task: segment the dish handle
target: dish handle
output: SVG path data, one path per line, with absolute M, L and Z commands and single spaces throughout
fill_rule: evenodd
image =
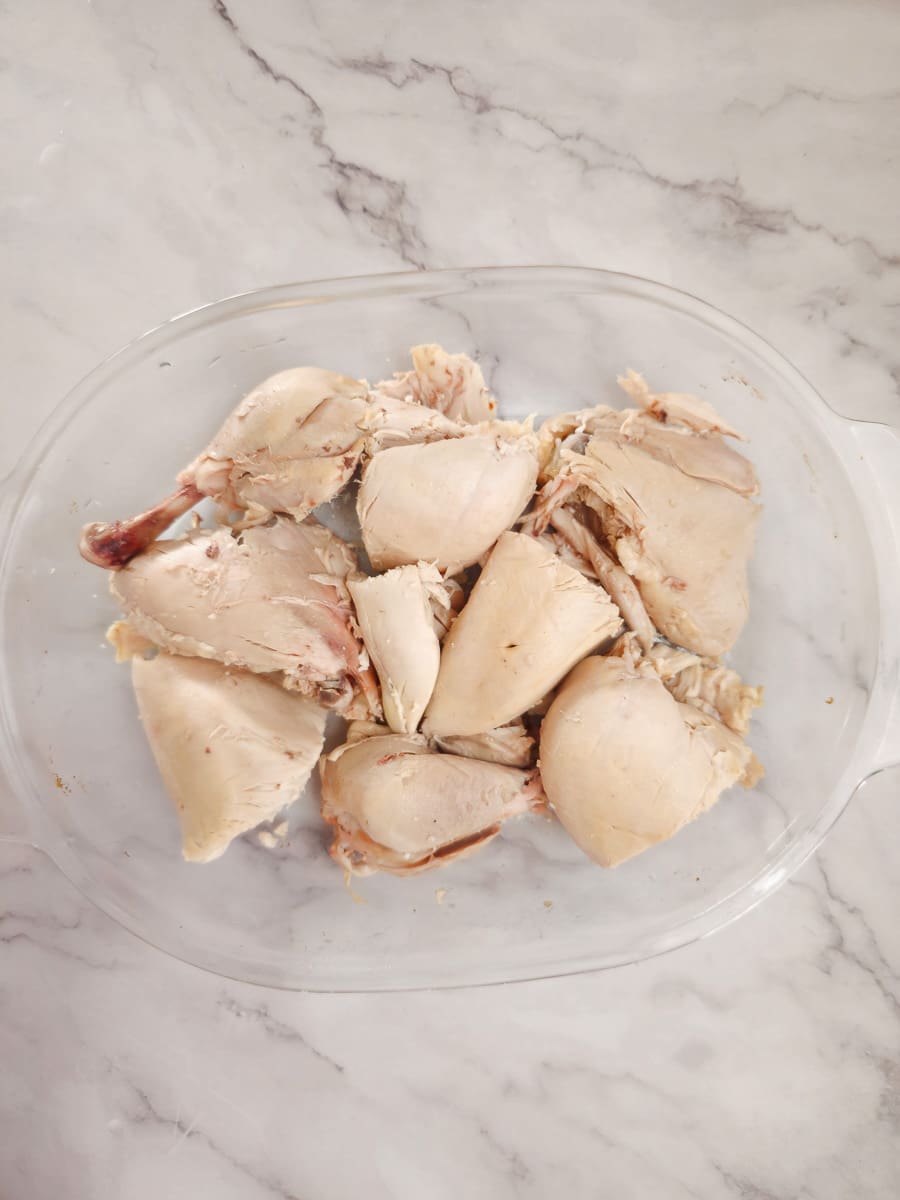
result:
M 871 524 L 878 569 L 881 616 L 880 668 L 872 698 L 873 710 L 884 712 L 882 732 L 873 749 L 871 766 L 866 775 L 866 780 L 885 770 L 900 767 L 900 429 L 878 423 L 852 422 L 851 426 L 859 455 L 871 478 Z

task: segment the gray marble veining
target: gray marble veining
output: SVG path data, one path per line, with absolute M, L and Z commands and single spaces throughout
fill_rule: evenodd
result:
M 224 0 L 193 4 L 50 0 L 0 13 L 0 96 L 8 121 L 0 190 L 6 402 L 0 406 L 0 472 L 6 472 L 62 393 L 101 357 L 173 312 L 268 282 L 418 267 L 555 262 L 611 267 L 677 284 L 742 318 L 786 352 L 839 412 L 900 423 L 900 183 L 900 9 L 889 3 L 611 3 L 434 4 Z M 900 1194 L 900 949 L 896 899 L 900 870 L 900 811 L 896 771 L 865 787 L 812 862 L 768 903 L 715 938 L 649 964 L 592 977 L 453 993 L 336 997 L 283 994 L 225 982 L 168 959 L 130 937 L 84 901 L 40 853 L 0 843 L 0 1194 L 7 1200 L 185 1197 L 395 1198 L 614 1197 L 618 1200 L 886 1200 Z

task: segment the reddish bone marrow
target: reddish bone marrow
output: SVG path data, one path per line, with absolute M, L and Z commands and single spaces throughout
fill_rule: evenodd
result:
M 154 541 L 176 520 L 203 499 L 202 494 L 193 484 L 187 484 L 153 507 L 129 519 L 110 523 L 92 523 L 85 526 L 82 531 L 79 546 L 80 553 L 86 561 L 105 569 L 116 569 L 125 565 Z

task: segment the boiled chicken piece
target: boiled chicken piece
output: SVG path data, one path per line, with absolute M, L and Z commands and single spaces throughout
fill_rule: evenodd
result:
M 444 416 L 441 412 L 413 401 L 377 392 L 370 392 L 364 414 L 360 421 L 360 429 L 364 436 L 363 460 L 382 450 L 401 446 L 461 437 L 472 431 L 469 426 Z M 496 422 L 501 426 L 510 423 Z
M 532 497 L 538 470 L 533 438 L 526 436 L 509 440 L 497 433 L 478 433 L 467 437 L 389 449 L 376 454 L 364 468 L 357 506 L 364 546 L 376 571 L 420 561 L 431 562 L 451 574 L 478 561 L 523 511 Z
M 617 377 L 617 383 L 630 399 L 663 422 L 675 421 L 699 433 L 719 433 L 741 440 L 745 440 L 742 434 L 724 420 L 709 403 L 695 396 L 679 393 L 653 393 L 642 376 L 630 367 L 623 376 Z
M 438 344 L 424 344 L 412 348 L 413 370 L 395 374 L 393 378 L 376 384 L 374 390 L 375 394 L 409 400 L 436 409 L 453 420 L 472 423 L 490 420 L 496 413 L 496 403 L 485 384 L 480 367 L 464 353 L 449 354 Z
M 130 624 L 156 645 L 177 654 L 207 658 L 259 673 L 283 672 L 284 687 L 302 692 L 324 705 L 355 716 L 380 711 L 377 684 L 357 634 L 346 583 L 356 572 L 356 560 L 350 547 L 310 517 L 300 524 L 283 518 L 268 526 L 253 527 L 235 538 L 231 530 L 199 531 L 185 538 L 158 542 L 110 577 L 111 592 L 123 608 Z
M 603 538 L 615 559 L 635 583 L 649 621 L 668 639 L 706 657 L 721 655 L 733 645 L 744 624 L 748 612 L 747 570 L 760 509 L 752 498 L 759 488 L 751 463 L 727 445 L 714 424 L 713 410 L 697 401 L 698 413 L 690 412 L 684 396 L 671 408 L 682 415 L 676 418 L 659 404 L 642 412 L 628 410 L 612 415 L 604 408 L 592 424 L 581 414 L 576 414 L 586 431 L 548 460 L 547 472 L 552 476 L 540 494 L 528 528 L 539 534 L 560 506 L 584 504 L 595 511 Z M 619 596 L 629 621 L 646 646 L 650 631 L 620 590 Z
M 569 676 L 546 715 L 541 732 L 540 767 L 547 798 L 566 830 L 587 855 L 603 866 L 614 866 L 671 836 L 713 805 L 725 788 L 737 783 L 752 787 L 762 772 L 751 750 L 736 733 L 692 704 L 680 702 L 667 690 L 652 663 L 627 653 L 585 659 Z
M 398 733 L 415 733 L 432 693 L 440 662 L 439 623 L 435 621 L 432 596 L 443 616 L 450 606 L 442 576 L 432 565 L 421 563 L 397 567 L 383 575 L 347 581 L 364 642 L 380 682 L 385 719 L 392 730 Z
M 334 497 L 353 476 L 365 443 L 360 427 L 369 406 L 366 384 L 318 367 L 303 367 L 281 371 L 254 388 L 228 417 L 208 446 L 178 477 L 179 491 L 153 508 L 127 521 L 87 525 L 82 533 L 81 552 L 89 561 L 104 567 L 119 567 L 147 546 L 176 519 L 204 497 L 212 497 L 224 512 L 240 511 L 248 524 L 265 520 L 273 513 L 288 513 L 301 520 L 316 506 Z
M 744 735 L 748 731 L 753 710 L 763 703 L 763 691 L 761 687 L 744 685 L 737 672 L 714 659 L 703 658 L 659 642 L 649 653 L 648 660 L 658 672 L 666 687 L 676 700 L 693 705 L 701 711 L 721 722 L 737 734 Z
M 220 856 L 234 838 L 271 819 L 300 795 L 322 750 L 326 712 L 323 708 L 263 677 L 229 669 L 216 662 L 161 653 L 151 660 L 136 656 L 132 661 L 132 679 L 142 723 L 165 785 L 182 824 L 184 858 L 193 862 L 208 862 Z
M 462 612 L 445 639 L 439 675 L 423 724 L 424 733 L 434 737 L 480 734 L 506 724 L 538 703 L 579 660 L 620 632 L 622 619 L 605 590 L 559 559 L 544 545 L 528 535 L 506 532 L 499 538 Z
M 484 733 L 464 736 L 454 735 L 433 738 L 433 742 L 436 747 L 445 752 L 503 765 L 524 768 L 533 765 L 536 747 L 535 739 L 530 735 L 521 719 L 517 719 L 509 723 Z
M 372 736 L 340 747 L 321 760 L 322 816 L 335 832 L 330 855 L 347 870 L 362 876 L 379 870 L 399 875 L 423 871 L 469 855 L 495 837 L 504 821 L 538 806 L 543 798 L 537 773 L 429 750 L 426 740 L 417 736 Z
M 602 546 L 590 527 L 590 519 L 594 514 L 588 509 L 580 521 L 570 506 L 560 506 L 550 514 L 550 523 L 572 548 L 588 562 L 593 573 L 603 586 L 617 606 L 628 628 L 636 633 L 643 648 L 648 651 L 656 639 L 656 631 L 649 617 L 636 584 L 624 569 Z

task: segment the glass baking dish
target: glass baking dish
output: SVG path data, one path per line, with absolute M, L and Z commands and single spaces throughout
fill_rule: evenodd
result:
M 121 924 L 170 954 L 230 977 L 288 989 L 367 990 L 494 983 L 578 972 L 632 962 L 675 948 L 723 926 L 768 896 L 815 848 L 863 780 L 899 759 L 900 445 L 896 430 L 838 417 L 783 357 L 741 324 L 689 295 L 645 280 L 602 271 L 564 268 L 484 268 L 284 285 L 221 301 L 169 321 L 104 362 L 65 399 L 36 439 L 2 493 L 2 711 L 0 715 L 0 836 L 32 842 L 46 852 L 81 891 Z M 750 439 L 747 450 L 761 477 L 764 512 L 751 577 L 751 620 L 730 659 L 748 682 L 763 684 L 767 701 L 752 725 L 751 742 L 767 771 L 755 792 L 734 791 L 672 841 L 610 872 L 589 863 L 554 822 L 538 817 L 511 822 L 488 849 L 457 866 L 411 878 L 375 877 L 346 885 L 328 855 L 315 784 L 291 809 L 288 845 L 265 850 L 251 834 L 206 867 L 181 861 L 179 830 L 138 723 L 127 669 L 116 665 L 103 633 L 116 614 L 103 573 L 81 561 L 76 545 L 83 522 L 126 515 L 159 498 L 241 395 L 272 371 L 312 363 L 374 380 L 406 366 L 409 345 L 432 340 L 478 357 L 507 417 L 623 401 L 614 376 L 631 365 L 659 389 L 693 392 L 708 399 Z

